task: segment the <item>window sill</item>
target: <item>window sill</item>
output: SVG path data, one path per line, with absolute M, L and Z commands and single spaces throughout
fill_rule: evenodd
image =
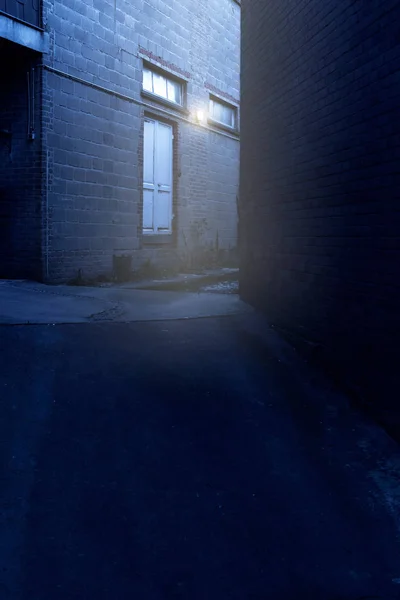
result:
M 212 119 L 209 116 L 207 121 L 209 125 L 213 127 L 230 133 L 235 136 L 239 137 L 240 133 L 238 129 L 230 127 Z
M 49 34 L 42 29 L 33 24 L 23 21 L 5 13 L 0 10 L 0 27 L 1 35 L 0 37 L 14 43 L 31 49 L 42 54 L 47 54 L 49 51 Z
M 45 29 L 39 25 L 25 20 L 15 16 L 3 10 L 0 10 L 0 15 L 5 17 L 11 19 L 16 22 L 34 29 L 42 33 L 45 33 Z
M 148 99 L 159 104 L 167 107 L 183 114 L 188 115 L 189 111 L 183 106 L 170 101 L 162 97 L 142 89 L 141 94 L 142 98 Z
M 142 233 L 142 241 L 143 245 L 165 245 L 172 244 L 173 240 L 173 236 L 172 233 L 166 234 L 148 234 Z

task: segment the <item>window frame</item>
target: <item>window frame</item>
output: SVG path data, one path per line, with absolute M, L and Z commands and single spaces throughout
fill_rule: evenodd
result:
M 223 129 L 233 132 L 238 132 L 238 106 L 237 106 L 214 94 L 209 94 L 209 101 L 208 122 L 211 124 Z M 232 111 L 233 115 L 233 125 L 229 125 L 219 120 L 214 118 L 211 113 L 211 104 L 212 102 L 226 107 Z
M 186 99 L 187 95 L 186 90 L 186 81 L 180 78 L 174 74 L 166 70 L 160 68 L 152 63 L 143 60 L 141 91 L 141 95 L 148 97 L 157 102 L 159 102 L 180 111 L 186 110 Z M 166 85 L 167 96 L 160 95 L 154 92 L 144 88 L 144 76 L 145 70 L 149 71 L 152 75 L 155 74 L 165 79 Z M 170 82 L 178 85 L 180 89 L 180 102 L 177 102 L 168 98 L 168 82 Z M 154 83 L 152 78 L 152 88 L 154 91 Z

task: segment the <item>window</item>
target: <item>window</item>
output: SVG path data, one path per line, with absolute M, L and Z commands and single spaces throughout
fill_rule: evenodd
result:
M 209 110 L 210 118 L 214 121 L 220 124 L 234 129 L 236 125 L 236 108 L 212 97 L 210 97 L 210 105 Z
M 183 101 L 182 84 L 174 79 L 152 70 L 145 66 L 143 69 L 143 90 L 147 91 L 176 104 L 182 105 Z

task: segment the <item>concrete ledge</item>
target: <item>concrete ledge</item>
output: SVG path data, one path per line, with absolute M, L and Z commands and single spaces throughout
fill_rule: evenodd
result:
M 0 13 L 0 37 L 38 52 L 43 53 L 49 53 L 49 35 L 45 32 L 15 20 Z

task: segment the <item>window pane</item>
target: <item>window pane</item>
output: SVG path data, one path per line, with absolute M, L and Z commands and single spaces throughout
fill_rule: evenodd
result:
M 153 93 L 172 102 L 182 105 L 183 101 L 182 84 L 174 79 L 171 79 L 152 70 L 146 67 L 143 70 L 143 89 Z
M 214 100 L 210 100 L 210 115 L 212 119 L 233 128 L 235 125 L 235 109 L 232 108 L 224 104 Z
M 216 120 L 223 122 L 223 109 L 222 105 L 216 102 L 214 102 L 214 112 Z
M 211 118 L 215 119 L 216 121 L 217 117 L 217 107 L 216 103 L 212 100 L 210 100 L 210 112 Z
M 181 87 L 179 83 L 170 80 L 167 82 L 168 100 L 169 100 L 176 103 L 181 104 Z
M 152 77 L 152 73 L 149 69 L 144 69 L 143 72 L 143 89 L 150 92 L 153 92 Z
M 233 109 L 227 106 L 223 106 L 223 122 L 229 126 L 233 127 L 234 125 L 233 121 L 234 113 Z
M 166 79 L 162 76 L 155 73 L 153 73 L 153 77 L 154 93 L 165 98 L 167 98 L 167 83 Z
M 210 113 L 210 117 L 213 119 L 215 119 L 215 103 L 210 98 L 210 107 L 209 109 Z

